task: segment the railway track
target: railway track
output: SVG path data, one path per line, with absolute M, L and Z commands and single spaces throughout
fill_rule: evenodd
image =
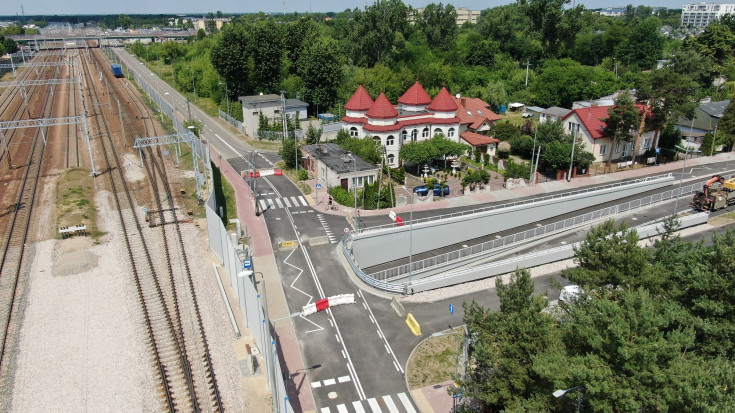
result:
M 8 377 L 9 350 L 19 327 L 16 321 L 17 308 L 19 303 L 17 299 L 25 287 L 25 257 L 26 241 L 32 217 L 34 203 L 41 170 L 45 146 L 41 141 L 41 131 L 39 127 L 36 131 L 29 144 L 30 148 L 28 157 L 23 160 L 25 169 L 22 176 L 16 200 L 12 207 L 13 212 L 2 248 L 2 256 L 0 262 L 0 381 L 5 382 Z M 53 108 L 53 98 L 47 95 L 45 100 L 41 103 L 40 118 L 49 116 Z M 34 105 L 29 103 L 29 112 Z
M 187 261 L 185 248 L 175 212 L 166 224 L 158 226 L 157 232 L 144 231 L 136 214 L 137 208 L 124 178 L 118 156 L 109 131 L 109 125 L 102 116 L 95 118 L 102 133 L 102 143 L 107 173 L 116 203 L 142 310 L 160 384 L 162 408 L 171 411 L 224 411 L 219 393 Z M 144 164 L 151 183 L 151 189 L 158 207 L 161 211 L 166 201 L 173 211 L 173 199 L 162 159 L 158 158 L 153 150 L 145 152 Z M 112 84 L 111 90 L 121 102 L 132 101 L 141 115 L 133 116 L 125 109 L 118 116 L 122 117 L 127 131 L 135 138 L 143 135 L 143 130 L 149 129 L 155 132 L 155 124 L 149 120 L 150 124 L 142 128 L 137 120 L 149 118 L 143 104 L 134 94 L 120 96 L 119 85 Z M 157 260 L 152 256 L 148 245 L 157 242 L 163 245 L 165 264 L 156 266 Z M 101 52 L 94 50 L 93 55 L 103 68 L 107 66 Z M 87 83 L 92 79 L 89 74 L 90 62 L 85 62 L 84 69 L 87 73 Z M 108 103 L 112 103 L 112 95 L 107 95 Z M 99 101 L 99 96 L 94 95 L 91 100 Z

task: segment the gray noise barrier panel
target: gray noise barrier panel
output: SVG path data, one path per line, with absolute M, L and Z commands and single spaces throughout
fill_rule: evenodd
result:
M 669 186 L 674 182 L 674 177 L 670 174 L 666 176 L 647 178 L 566 196 L 563 194 L 546 199 L 534 200 L 505 207 L 421 223 L 352 234 L 352 253 L 361 269 L 392 261 L 409 256 L 409 244 L 413 244 L 411 254 L 418 254 L 525 225 L 571 212 Z
M 411 282 L 408 288 L 414 293 L 430 290 L 482 279 L 512 272 L 519 268 L 529 268 L 574 257 L 574 248 L 579 246 L 581 242 L 567 245 L 510 258 L 471 268 L 452 271 L 439 275 Z M 679 218 L 681 223 L 680 229 L 703 224 L 707 222 L 710 213 L 704 212 Z M 635 228 L 641 239 L 657 236 L 663 229 L 663 222 Z

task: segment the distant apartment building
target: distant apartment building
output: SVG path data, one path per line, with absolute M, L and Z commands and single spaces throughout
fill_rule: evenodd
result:
M 735 4 L 729 3 L 696 3 L 683 6 L 681 17 L 681 25 L 694 28 L 703 28 L 727 14 L 735 13 Z
M 461 7 L 456 9 L 456 24 L 460 26 L 467 22 L 477 25 L 481 12 L 480 10 L 470 10 L 465 7 Z M 423 13 L 426 8 L 419 8 L 415 9 L 415 14 Z M 415 21 L 414 20 L 414 16 L 412 15 L 408 17 L 411 22 Z
M 615 17 L 624 16 L 626 13 L 626 8 L 624 7 L 620 8 L 606 7 L 608 8 L 603 8 L 598 10 L 598 14 L 605 16 L 610 16 Z

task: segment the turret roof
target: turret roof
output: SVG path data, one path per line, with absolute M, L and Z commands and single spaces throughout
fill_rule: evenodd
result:
M 411 106 L 422 106 L 427 105 L 431 103 L 431 98 L 421 85 L 418 80 L 398 99 L 398 103 Z
M 384 94 L 385 93 L 381 93 L 367 112 L 366 115 L 368 118 L 381 119 L 386 119 L 395 118 L 398 116 L 398 112 L 396 110 Z
M 368 111 L 373 104 L 373 101 L 369 94 L 361 84 L 356 91 L 350 99 L 345 105 L 345 109 L 355 111 Z
M 430 104 L 427 109 L 436 112 L 448 112 L 457 111 L 458 107 L 454 100 L 445 87 L 444 86 L 434 100 Z

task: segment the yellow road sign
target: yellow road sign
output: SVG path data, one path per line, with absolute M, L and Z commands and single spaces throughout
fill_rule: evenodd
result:
M 421 331 L 420 326 L 413 316 L 410 312 L 407 316 L 406 323 L 414 334 L 414 335 L 418 336 L 422 335 Z

